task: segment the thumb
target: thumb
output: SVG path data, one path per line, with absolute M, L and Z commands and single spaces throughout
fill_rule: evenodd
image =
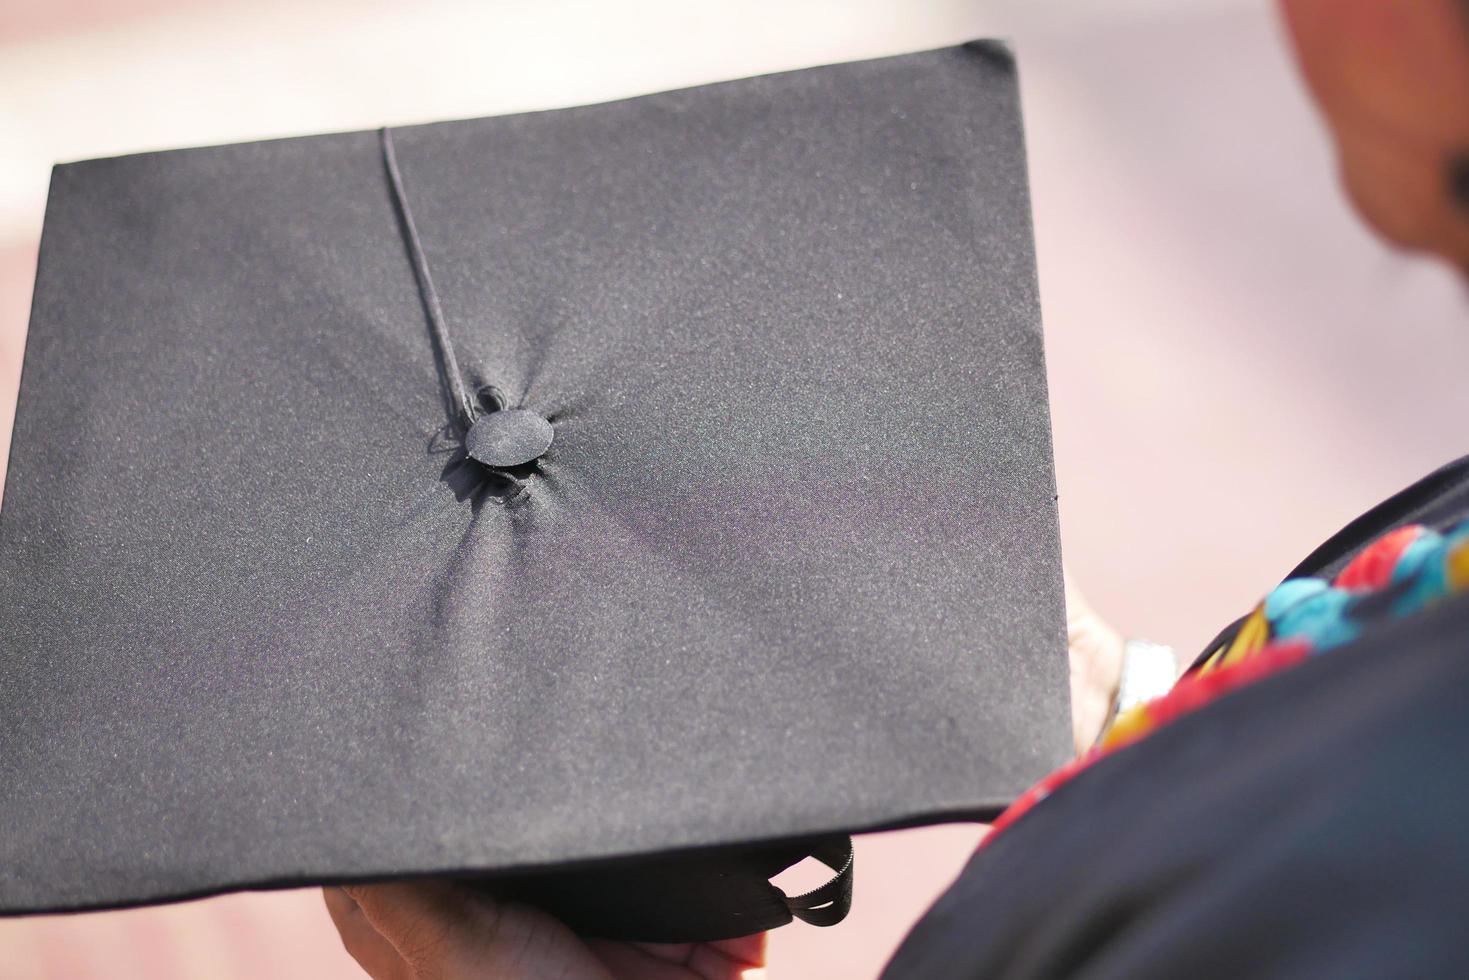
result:
M 396 950 L 416 978 L 495 978 L 499 980 L 526 980 L 551 976 L 584 980 L 608 980 L 608 973 L 586 945 L 565 926 L 539 910 L 513 903 L 498 902 L 454 883 L 438 880 L 349 886 L 344 890 L 359 905 L 365 918 Z
M 344 886 L 344 891 L 356 902 L 371 925 L 392 945 L 415 972 L 437 974 L 451 964 L 462 960 L 477 946 L 492 941 L 498 915 L 496 907 L 487 903 L 472 903 L 462 889 L 444 881 L 417 881 Z

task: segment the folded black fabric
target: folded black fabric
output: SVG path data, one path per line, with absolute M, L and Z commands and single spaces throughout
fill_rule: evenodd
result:
M 580 109 L 88 161 L 57 167 L 52 180 L 0 533 L 0 913 L 106 907 L 249 887 L 426 874 L 524 876 L 631 868 L 644 856 L 749 854 L 748 882 L 851 831 L 988 815 L 1065 757 L 1068 733 L 1063 612 L 1041 332 L 1014 65 L 1002 45 L 977 45 L 745 80 Z M 659 886 L 603 932 L 660 938 Z M 693 860 L 684 892 L 727 886 L 729 873 Z M 684 932 L 734 935 L 741 923 L 713 915 Z M 561 909 L 554 877 L 536 892 Z

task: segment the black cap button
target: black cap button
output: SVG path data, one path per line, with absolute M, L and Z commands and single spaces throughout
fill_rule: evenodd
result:
M 554 432 L 552 425 L 537 413 L 524 409 L 507 409 L 480 416 L 469 429 L 464 445 L 469 456 L 486 465 L 497 467 L 512 467 L 530 463 L 545 453 L 552 443 Z

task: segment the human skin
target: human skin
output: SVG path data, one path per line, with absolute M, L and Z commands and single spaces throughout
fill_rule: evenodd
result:
M 626 977 L 653 980 L 752 980 L 763 975 L 765 935 L 712 943 L 665 945 L 582 939 L 544 912 L 512 903 L 494 903 L 472 895 L 449 881 L 423 881 L 323 889 L 326 906 L 348 952 L 374 980 L 550 980 L 621 980 Z
M 1282 0 L 1281 7 L 1304 79 L 1314 95 L 1334 139 L 1342 181 L 1358 212 L 1384 238 L 1407 249 L 1438 255 L 1469 275 L 1469 0 Z
M 1343 184 L 1361 216 L 1387 240 L 1408 249 L 1437 255 L 1469 275 L 1469 0 L 1280 0 L 1304 77 L 1322 110 L 1334 138 Z M 511 904 L 492 904 L 443 881 L 325 888 L 326 904 L 349 952 L 375 980 L 527 980 L 551 976 L 564 980 L 721 980 L 762 976 L 764 941 L 762 935 L 729 942 L 670 947 L 582 939 L 543 912 Z M 1113 697 L 1121 667 L 1121 636 L 1095 614 L 1068 580 L 1067 597 L 1075 742 L 1080 752 L 1096 736 Z

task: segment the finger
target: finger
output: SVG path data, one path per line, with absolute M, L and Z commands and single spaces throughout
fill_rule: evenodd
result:
M 764 933 L 748 938 L 756 941 L 739 940 L 702 944 L 697 946 L 687 962 L 688 969 L 702 980 L 754 980 L 765 977 L 764 962 Z
M 765 933 L 739 939 L 697 944 L 670 944 L 632 943 L 604 940 L 590 940 L 589 945 L 615 977 L 634 977 L 644 980 L 759 980 L 764 977 Z
M 374 980 L 411 980 L 407 965 L 392 944 L 373 927 L 355 901 L 341 888 L 325 887 L 322 891 L 327 910 L 340 936 L 345 949 L 365 972 Z
M 637 978 L 641 980 L 690 980 L 691 974 L 685 962 L 692 954 L 692 947 L 687 945 L 680 947 L 686 952 L 676 958 L 670 958 L 671 947 L 661 944 L 651 946 L 620 941 L 592 939 L 588 941 L 588 946 L 611 975 L 618 978 Z
M 343 890 L 359 907 L 364 917 L 411 968 L 456 960 L 469 948 L 493 938 L 494 916 L 481 915 L 476 923 L 462 891 L 445 882 L 424 881 L 345 886 Z
M 766 960 L 768 933 L 762 932 L 751 935 L 707 944 L 737 963 L 753 967 L 764 967 Z
M 677 944 L 635 943 L 630 944 L 656 958 L 687 965 L 698 962 L 724 969 L 720 961 L 739 968 L 760 967 L 764 965 L 767 933 L 762 932 L 747 936 L 705 943 Z

